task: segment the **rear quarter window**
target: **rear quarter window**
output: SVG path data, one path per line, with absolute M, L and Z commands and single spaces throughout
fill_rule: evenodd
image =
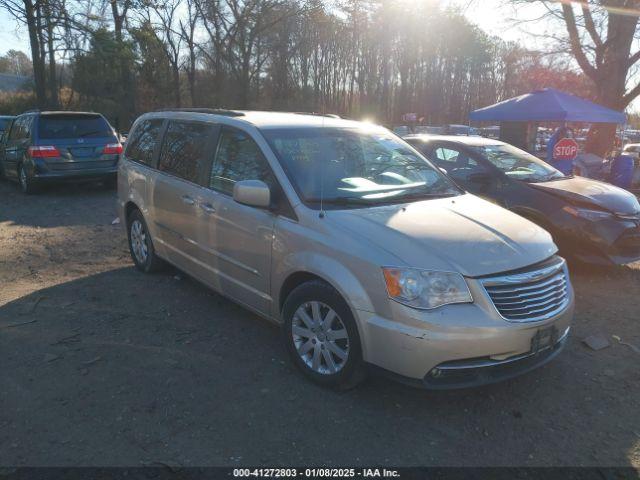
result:
M 129 159 L 146 165 L 153 166 L 154 158 L 154 152 L 157 145 L 164 120 L 160 119 L 154 119 L 150 120 L 145 120 L 140 123 L 132 133 L 127 140 L 127 144 L 125 153 L 125 157 Z
M 114 133 L 107 121 L 101 115 L 62 115 L 48 115 L 40 117 L 38 125 L 38 137 L 44 139 L 88 138 L 107 137 L 113 137 Z
M 28 116 L 21 116 L 16 119 L 13 124 L 10 131 L 9 136 L 8 135 L 9 140 L 21 140 L 29 138 L 30 134 L 30 128 L 32 121 L 32 117 Z

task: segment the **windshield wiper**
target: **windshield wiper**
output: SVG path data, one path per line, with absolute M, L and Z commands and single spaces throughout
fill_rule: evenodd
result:
M 332 197 L 330 198 L 323 198 L 325 199 L 315 198 L 307 199 L 308 202 L 317 203 L 321 203 L 329 205 L 347 205 L 351 204 L 356 205 L 369 205 L 375 203 L 367 199 L 359 197 Z
M 419 200 L 425 200 L 429 199 L 450 197 L 459 195 L 459 193 L 449 192 L 444 193 L 418 193 L 405 195 L 378 197 L 374 198 L 354 197 L 350 196 L 326 198 L 322 200 L 322 203 L 326 205 L 345 205 L 367 205 L 376 206 L 390 204 L 404 203 Z M 307 199 L 308 202 L 317 203 L 321 202 L 320 198 Z
M 441 198 L 446 198 L 460 195 L 460 193 L 450 192 L 443 192 L 441 193 L 419 193 L 403 195 L 397 197 L 393 197 L 385 198 L 385 200 L 390 200 L 389 204 L 390 203 L 404 203 L 409 201 L 422 200 Z

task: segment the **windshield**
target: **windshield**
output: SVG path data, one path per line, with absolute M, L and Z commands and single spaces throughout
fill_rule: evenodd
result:
M 457 195 L 461 193 L 444 175 L 411 149 L 408 145 L 387 131 L 381 130 L 372 131 L 355 129 L 327 128 L 291 128 L 262 131 L 278 156 L 282 165 L 294 187 L 304 201 L 318 208 L 321 196 L 325 205 L 375 205 L 423 200 L 429 198 Z
M 545 162 L 526 152 L 508 144 L 499 144 L 495 145 L 475 146 L 470 148 L 480 153 L 495 166 L 507 175 L 512 178 L 529 182 L 539 182 L 557 179 L 564 178 L 564 174 L 554 168 Z
M 50 115 L 42 116 L 39 121 L 39 137 L 43 139 L 61 139 L 85 137 L 112 137 L 114 134 L 110 126 L 102 116 L 96 115 L 67 115 L 64 114 L 60 115 Z

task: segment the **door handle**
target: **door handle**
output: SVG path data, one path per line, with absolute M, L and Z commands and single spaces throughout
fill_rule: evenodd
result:
M 181 198 L 183 202 L 184 203 L 188 205 L 195 205 L 195 200 L 191 197 L 187 195 L 183 195 Z
M 205 204 L 200 204 L 200 208 L 208 214 L 212 214 L 215 213 L 215 209 L 212 205 L 208 203 L 203 203 Z

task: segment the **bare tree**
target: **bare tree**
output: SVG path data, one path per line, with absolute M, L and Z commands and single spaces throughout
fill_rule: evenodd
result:
M 175 105 L 181 107 L 181 94 L 180 77 L 181 57 L 183 37 L 179 29 L 179 19 L 177 13 L 178 8 L 181 4 L 181 0 L 168 0 L 156 1 L 154 0 L 146 2 L 138 8 L 143 17 L 143 21 L 147 22 L 152 27 L 152 31 L 159 43 L 163 48 L 164 53 L 171 67 L 172 79 Z
M 632 53 L 633 46 L 637 46 L 639 0 L 570 0 L 559 2 L 548 0 L 535 0 L 545 7 L 546 12 L 539 20 L 551 25 L 553 21 L 558 28 L 545 36 L 550 38 L 555 49 L 569 53 L 582 71 L 594 84 L 594 101 L 617 110 L 624 110 L 640 93 L 640 84 L 634 76 L 636 65 L 640 58 L 640 49 Z M 615 133 L 615 125 L 593 124 L 587 144 L 587 150 L 603 156 L 612 146 Z M 518 4 L 524 0 L 514 0 Z
M 41 31 L 38 21 L 41 5 L 37 0 L 0 0 L 0 6 L 9 12 L 18 22 L 27 26 L 29 37 L 34 76 L 35 87 L 38 107 L 44 108 L 47 102 L 46 93 L 45 60 L 43 53 L 43 49 Z
M 197 103 L 195 87 L 196 79 L 197 55 L 197 47 L 195 38 L 197 26 L 200 16 L 196 4 L 196 0 L 186 0 L 186 18 L 180 19 L 179 23 L 180 27 L 180 34 L 186 45 L 187 51 L 186 71 L 188 80 L 191 104 L 194 105 Z

